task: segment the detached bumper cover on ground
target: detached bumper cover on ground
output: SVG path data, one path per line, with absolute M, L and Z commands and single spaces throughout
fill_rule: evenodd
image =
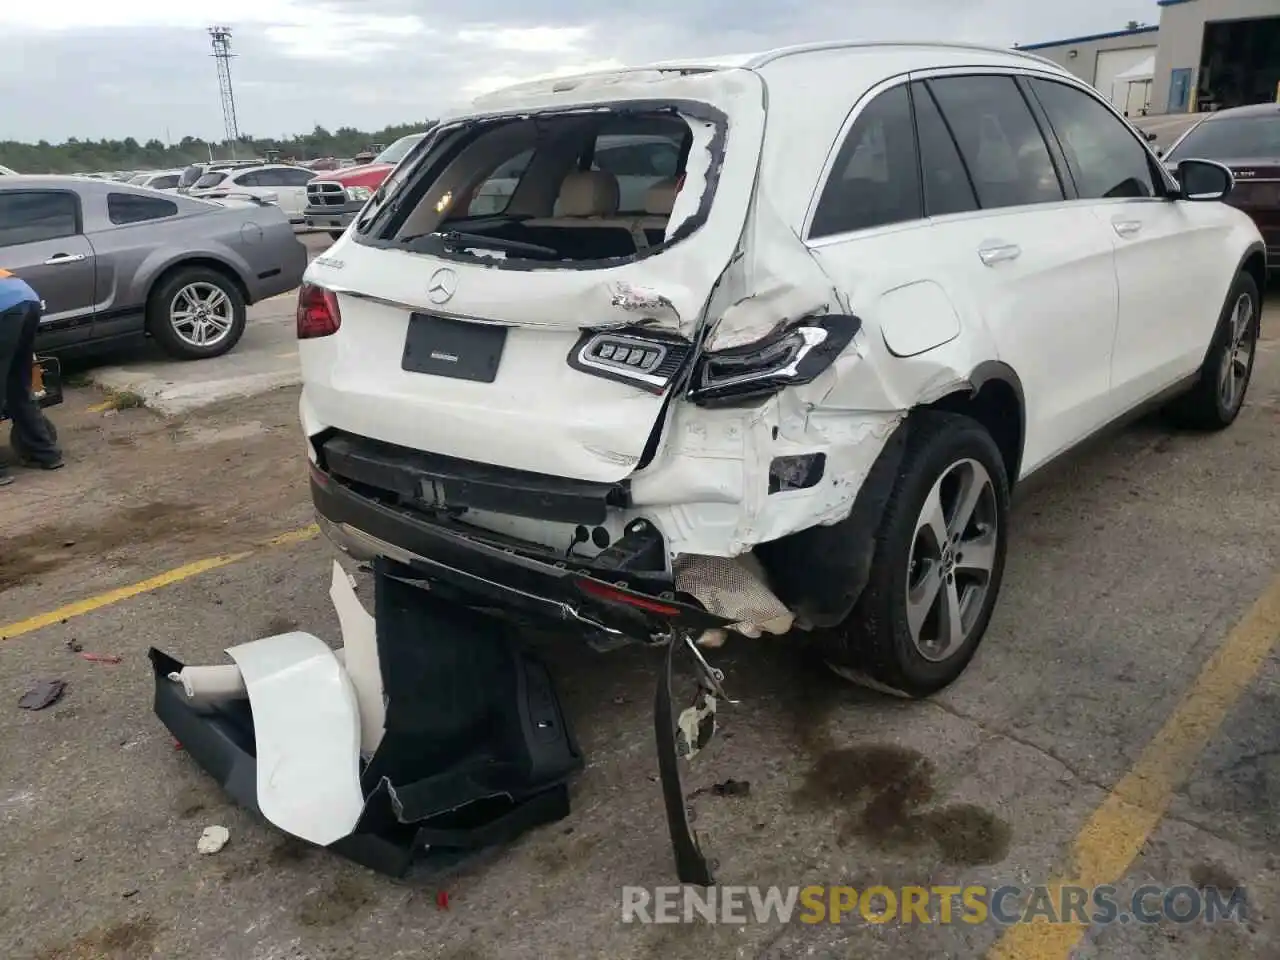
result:
M 278 827 L 386 874 L 402 876 L 419 854 L 430 864 L 445 866 L 569 813 L 566 779 L 581 766 L 581 756 L 565 722 L 548 673 L 520 644 L 504 622 L 432 599 L 412 573 L 382 560 L 375 567 L 376 629 L 365 631 L 349 582 L 336 564 L 332 594 L 343 624 L 344 648 L 336 654 L 311 635 L 291 632 L 229 649 L 237 665 L 193 670 L 166 653 L 152 649 L 156 713 L 187 752 L 240 804 L 263 815 Z M 271 766 L 271 777 L 258 778 L 259 764 Z

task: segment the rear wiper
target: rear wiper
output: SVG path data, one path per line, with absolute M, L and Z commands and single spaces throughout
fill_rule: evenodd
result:
M 443 249 L 453 252 L 458 252 L 469 248 L 490 249 L 517 254 L 537 259 L 556 259 L 561 255 L 553 248 L 540 245 L 479 234 L 454 231 L 447 231 L 405 238 L 401 243 L 408 244 L 421 239 L 434 239 Z

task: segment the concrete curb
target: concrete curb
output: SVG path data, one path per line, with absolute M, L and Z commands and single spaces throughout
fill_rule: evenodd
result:
M 144 399 L 147 407 L 167 416 L 182 414 L 229 399 L 244 398 L 268 391 L 301 383 L 300 370 L 277 371 L 186 383 L 176 382 L 135 370 L 118 367 L 107 367 L 92 372 L 89 379 L 96 385 L 110 391 L 136 393 Z

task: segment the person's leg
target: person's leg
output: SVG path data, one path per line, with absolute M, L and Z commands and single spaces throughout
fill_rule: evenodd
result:
M 34 361 L 33 347 L 40 317 L 40 307 L 35 304 L 22 304 L 0 317 L 0 326 L 16 328 L 17 335 L 8 366 L 5 387 L 5 402 L 6 410 L 21 441 L 25 461 L 48 470 L 63 466 L 62 454 L 47 429 L 44 416 L 32 394 L 31 371 Z
M 4 379 L 6 386 L 0 393 L 0 410 L 8 417 L 8 391 L 7 387 L 8 373 L 12 365 L 13 356 L 17 349 L 21 332 L 21 317 L 16 310 L 0 311 L 0 378 Z M 14 479 L 6 464 L 0 462 L 0 486 L 11 484 Z

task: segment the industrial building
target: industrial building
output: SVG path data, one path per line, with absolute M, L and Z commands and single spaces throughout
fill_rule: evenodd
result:
M 1131 23 L 1126 29 L 1049 42 L 1022 44 L 1018 48 L 1050 59 L 1092 85 L 1129 116 L 1198 112 L 1280 100 L 1280 0 L 1157 0 L 1158 23 L 1154 25 Z

